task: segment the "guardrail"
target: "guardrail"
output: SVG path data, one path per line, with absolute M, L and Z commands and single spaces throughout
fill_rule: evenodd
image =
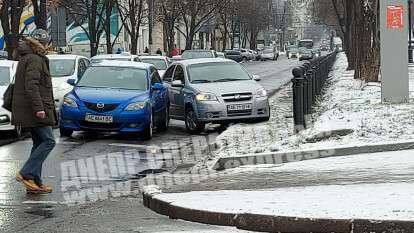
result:
M 307 123 L 311 120 L 312 108 L 317 99 L 317 97 L 321 95 L 323 88 L 329 76 L 330 71 L 336 59 L 337 53 L 334 52 L 322 57 L 316 58 L 305 63 L 301 66 L 294 68 L 292 72 L 294 77 L 292 80 L 293 86 L 293 106 L 294 118 L 295 132 L 299 132 L 307 128 Z

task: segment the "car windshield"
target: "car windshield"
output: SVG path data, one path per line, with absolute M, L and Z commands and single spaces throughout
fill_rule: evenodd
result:
M 246 80 L 250 80 L 251 78 L 249 75 L 239 64 L 235 63 L 225 62 L 227 63 L 208 63 L 191 65 L 187 68 L 188 72 L 189 79 L 191 83 L 198 83 L 219 82 L 233 81 Z
M 5 86 L 9 84 L 10 82 L 10 68 L 8 67 L 0 67 L 0 86 Z
M 166 70 L 168 66 L 166 62 L 164 61 L 166 60 L 160 59 L 143 58 L 141 58 L 141 62 L 146 63 L 148 63 L 153 65 L 157 68 L 155 69 L 162 70 Z
M 76 86 L 81 87 L 90 87 L 103 88 L 120 89 L 143 90 L 147 90 L 148 86 L 147 79 L 147 70 L 143 69 L 124 67 L 89 67 Z
M 192 52 L 184 52 L 182 56 L 183 59 L 190 59 L 207 58 L 214 58 L 213 54 L 209 51 L 194 51 Z
M 74 59 L 51 59 L 49 60 L 50 72 L 51 76 L 54 78 L 69 76 L 71 76 L 74 74 L 75 70 L 75 64 L 76 60 Z

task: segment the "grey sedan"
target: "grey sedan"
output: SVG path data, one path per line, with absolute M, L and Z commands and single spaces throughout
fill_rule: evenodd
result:
M 163 78 L 165 82 L 170 85 L 169 92 L 171 104 L 170 109 L 170 114 L 171 118 L 185 121 L 186 127 L 190 133 L 195 134 L 199 133 L 203 131 L 207 123 L 216 123 L 225 125 L 229 123 L 244 121 L 252 121 L 257 122 L 269 120 L 270 114 L 270 110 L 268 98 L 266 90 L 257 82 L 258 78 L 250 74 L 239 64 L 231 60 L 218 58 L 214 59 L 199 59 L 179 61 L 172 64 L 165 73 Z

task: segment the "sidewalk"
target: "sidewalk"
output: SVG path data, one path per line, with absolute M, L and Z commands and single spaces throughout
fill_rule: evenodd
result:
M 157 212 L 176 218 L 212 224 L 237 226 L 241 229 L 289 232 L 311 232 L 325 232 L 329 229 L 334 232 L 351 232 L 346 230 L 354 227 L 353 233 L 364 232 L 412 232 L 414 225 L 414 205 L 412 201 L 414 194 L 414 150 L 378 153 L 335 158 L 329 158 L 285 164 L 277 166 L 273 165 L 238 168 L 214 175 L 210 178 L 191 185 L 175 186 L 160 193 L 148 191 L 144 199 L 144 204 Z M 258 224 L 271 220 L 272 224 Z M 400 231 L 388 231 L 391 225 L 393 230 L 400 229 Z M 370 219 L 379 220 L 371 223 Z M 311 228 L 297 228 L 306 226 Z M 327 224 L 332 228 L 326 228 Z M 308 231 L 297 231 L 300 229 Z

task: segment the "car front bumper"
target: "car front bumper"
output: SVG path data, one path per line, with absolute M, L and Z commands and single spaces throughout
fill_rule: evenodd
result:
M 232 102 L 225 102 L 221 100 L 217 101 L 197 103 L 197 117 L 198 121 L 206 123 L 237 122 L 245 120 L 264 119 L 269 118 L 270 112 L 269 102 L 267 97 L 260 98 L 254 98 L 253 100 Z M 228 110 L 228 106 L 233 104 L 239 105 L 252 104 L 252 109 L 250 110 L 232 111 Z
M 143 132 L 150 121 L 150 116 L 147 109 L 136 111 L 124 111 L 119 109 L 109 112 L 101 113 L 95 112 L 84 107 L 77 108 L 73 108 L 63 105 L 62 105 L 60 113 L 60 128 L 69 129 L 69 130 L 78 131 L 118 132 L 121 133 L 136 133 Z M 109 116 L 113 116 L 113 123 L 96 123 L 85 121 L 86 115 Z

